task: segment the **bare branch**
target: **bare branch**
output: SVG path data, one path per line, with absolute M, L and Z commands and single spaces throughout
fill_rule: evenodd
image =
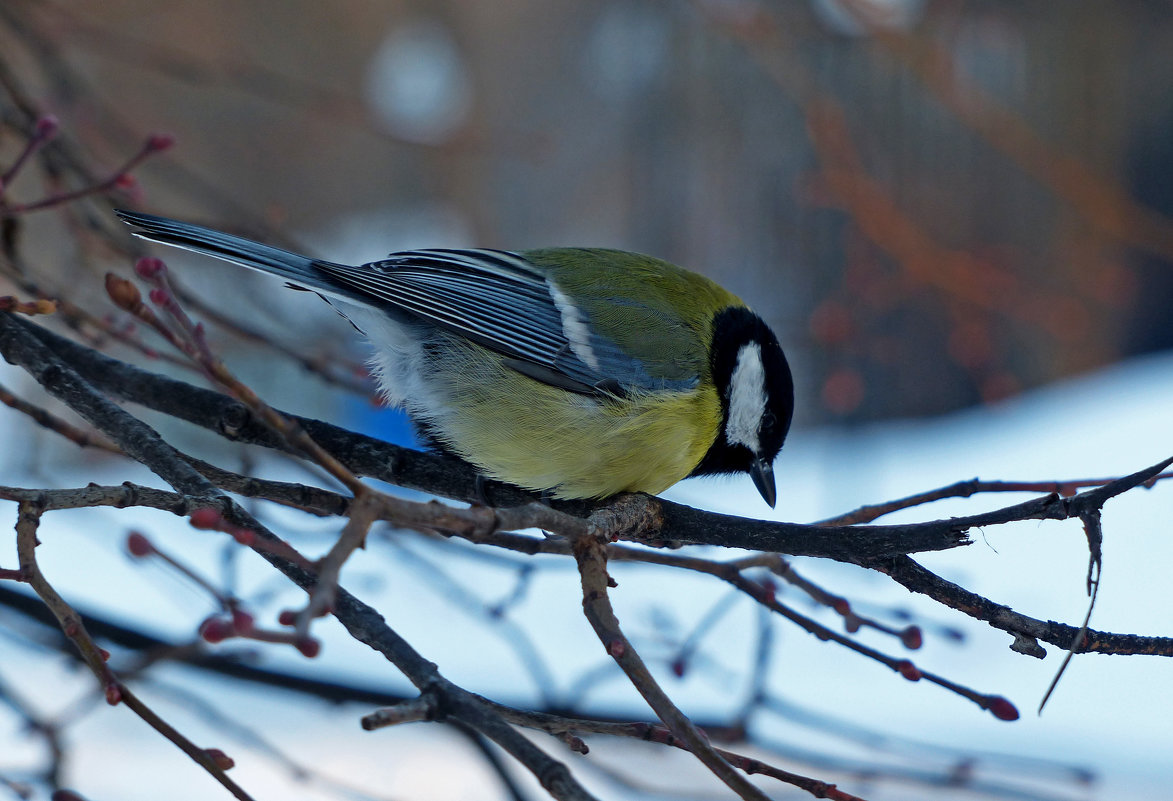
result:
M 672 734 L 678 740 L 721 780 L 742 798 L 763 801 L 767 798 L 762 791 L 748 781 L 723 757 L 714 750 L 706 737 L 676 706 L 659 686 L 629 640 L 621 631 L 607 594 L 607 587 L 612 582 L 607 573 L 605 549 L 596 536 L 585 535 L 576 538 L 573 549 L 579 568 L 583 592 L 583 611 L 607 651 L 627 676 L 633 685 Z
M 108 704 L 124 703 L 153 728 L 177 746 L 241 801 L 252 801 L 252 797 L 225 774 L 226 766 L 219 751 L 197 747 L 144 703 L 113 674 L 106 662 L 106 656 L 87 633 L 79 616 L 53 588 L 42 574 L 36 560 L 35 549 L 38 544 L 36 534 L 43 508 L 34 501 L 22 501 L 19 506 L 17 529 L 17 544 L 21 571 L 27 581 L 56 618 L 61 629 L 79 650 L 84 661 L 102 685 Z
M 248 528 L 257 535 L 254 550 L 308 593 L 318 584 L 315 575 L 266 546 L 282 542 L 244 510 L 216 490 L 151 429 L 95 392 L 82 378 L 40 342 L 12 324 L 14 317 L 0 313 L 0 349 L 6 357 L 25 368 L 49 391 L 66 402 L 133 457 L 141 461 L 179 491 L 212 501 L 219 501 L 228 520 Z M 527 767 L 554 797 L 571 801 L 583 801 L 592 797 L 573 778 L 563 764 L 552 759 L 485 707 L 482 700 L 442 678 L 437 669 L 394 632 L 376 612 L 339 587 L 333 613 L 353 636 L 387 656 L 417 687 L 438 689 L 444 693 L 448 714 L 489 737 Z

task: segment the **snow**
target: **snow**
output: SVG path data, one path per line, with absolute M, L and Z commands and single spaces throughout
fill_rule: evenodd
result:
M 796 707 L 754 716 L 753 729 L 763 741 L 917 770 L 950 765 L 957 755 L 975 755 L 981 781 L 1003 781 L 1009 772 L 1053 798 L 1162 797 L 1173 778 L 1172 663 L 1164 657 L 1075 657 L 1042 716 L 1034 711 L 1062 659 L 1056 647 L 1042 661 L 1009 651 L 1010 636 L 911 594 L 880 575 L 824 560 L 800 559 L 794 565 L 805 576 L 849 598 L 857 610 L 886 619 L 901 609 L 926 628 L 925 648 L 906 654 L 892 638 L 864 631 L 860 640 L 966 686 L 1012 699 L 1022 720 L 1006 724 L 928 682 L 908 682 L 878 664 L 776 621 L 768 688 L 799 709 L 933 747 L 895 745 L 881 753 L 802 724 Z M 688 480 L 666 494 L 675 500 L 727 512 L 809 521 L 965 479 L 1041 480 L 1120 476 L 1173 456 L 1173 355 L 1130 362 L 986 408 L 935 419 L 795 432 L 777 464 L 779 509 L 767 509 L 748 480 Z M 448 541 L 386 531 L 347 565 L 343 581 L 449 677 L 468 688 L 507 703 L 577 702 L 589 709 L 648 714 L 604 654 L 581 614 L 577 573 L 567 559 L 504 556 Z M 251 553 L 226 568 L 224 536 L 196 531 L 164 512 L 108 509 L 50 513 L 42 525 L 39 561 L 56 588 L 77 606 L 127 621 L 146 618 L 153 633 L 181 640 L 215 607 L 205 595 L 153 560 L 130 561 L 119 545 L 132 527 L 215 580 L 227 573 L 264 622 L 300 597 Z M 336 708 L 166 667 L 159 677 L 204 696 L 235 720 L 247 722 L 299 762 L 383 797 L 504 798 L 475 754 L 426 723 L 368 735 L 357 730 L 358 705 Z M 620 621 L 673 697 L 698 718 L 725 718 L 745 701 L 759 614 L 747 600 L 731 600 L 682 679 L 672 677 L 665 664 L 697 622 L 727 597 L 727 588 L 709 577 L 614 563 L 614 601 Z M 1086 611 L 1087 546 L 1079 521 L 1034 521 L 973 532 L 974 545 L 917 558 L 931 570 L 1027 615 L 1079 625 Z M 1110 501 L 1104 509 L 1104 581 L 1090 626 L 1107 631 L 1168 636 L 1173 604 L 1166 589 L 1173 556 L 1172 480 Z M 99 704 L 75 728 L 70 780 L 89 797 L 151 798 L 206 798 L 216 793 L 193 765 L 122 710 Z M 189 702 L 147 685 L 142 693 L 197 742 L 222 748 L 238 759 L 237 779 L 258 796 L 326 797 L 322 790 L 296 784 L 278 761 L 237 742 Z M 159 483 L 133 466 L 90 463 L 10 414 L 14 440 L 41 450 L 35 470 L 11 448 L 0 479 L 9 484 L 71 486 L 91 481 Z M 409 693 L 408 685 L 382 658 L 348 639 L 332 621 L 317 628 L 325 644 L 321 658 L 309 664 L 290 649 L 230 641 L 220 648 L 262 651 L 265 664 Z M 91 689 L 51 653 L 15 648 L 5 639 L 0 679 L 21 689 L 45 714 L 57 714 Z M 537 743 L 552 749 L 605 798 L 636 797 L 589 768 L 604 754 L 623 769 L 626 754 L 664 765 L 654 746 L 599 743 L 585 760 L 539 735 Z M 974 797 L 966 792 L 908 784 L 855 784 L 828 767 L 805 767 L 871 799 Z M 323 552 L 338 524 L 265 509 L 267 519 L 311 554 Z M 946 501 L 894 515 L 884 522 L 965 514 L 1022 501 L 1028 494 L 1000 494 Z M 784 587 L 781 600 L 833 627 L 837 620 Z M 1071 783 L 1054 764 L 1090 769 L 1100 778 L 1090 788 Z M 261 465 L 267 477 L 305 481 L 305 473 L 276 461 Z M 698 775 L 674 757 L 671 770 L 655 770 L 656 781 Z M 500 619 L 485 615 L 486 607 L 509 598 L 523 590 Z M 0 547 L 0 566 L 16 565 L 10 537 Z M 942 625 L 965 633 L 960 645 L 943 634 Z M 520 565 L 542 566 L 518 585 Z M 760 756 L 796 770 L 804 767 L 767 753 Z M 514 648 L 522 631 L 531 647 Z M 0 743 L 14 737 L 6 721 Z

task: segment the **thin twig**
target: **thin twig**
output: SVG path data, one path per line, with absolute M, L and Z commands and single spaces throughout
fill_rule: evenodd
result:
M 1100 509 L 1090 509 L 1081 515 L 1089 544 L 1089 562 L 1087 579 L 1089 595 L 1088 609 L 1082 624 L 1067 648 L 1067 652 L 1055 675 L 1040 701 L 1037 712 L 1041 714 L 1047 702 L 1052 695 L 1075 653 L 1081 651 L 1098 595 L 1101 583 L 1102 561 L 1101 545 L 1103 536 Z
M 1068 498 L 1084 488 L 1101 486 L 1114 481 L 1118 477 L 1038 481 L 997 481 L 974 479 L 959 481 L 946 486 L 881 503 L 862 506 L 850 512 L 819 521 L 816 525 L 835 526 L 867 523 L 894 512 L 948 498 L 967 498 L 980 493 L 1024 492 L 1061 495 Z M 1143 486 L 1150 488 L 1160 481 L 1173 478 L 1173 472 L 1163 472 L 1144 482 Z
M 56 415 L 17 396 L 4 387 L 0 385 L 0 402 L 9 407 L 27 416 L 39 425 L 62 436 L 80 447 L 92 447 L 121 455 L 121 450 L 107 439 L 92 432 L 84 430 L 67 422 Z
M 304 590 L 311 591 L 318 581 L 312 572 L 265 546 L 283 542 L 243 509 L 220 494 L 149 427 L 96 392 L 72 368 L 25 329 L 15 325 L 11 316 L 0 313 L 0 352 L 30 372 L 51 393 L 61 398 L 133 457 L 141 461 L 181 493 L 203 499 L 210 505 L 221 503 L 226 517 L 256 534 L 251 545 L 258 554 Z M 532 773 L 550 794 L 561 801 L 589 801 L 594 798 L 576 781 L 564 764 L 546 754 L 488 708 L 482 699 L 443 678 L 434 664 L 428 661 L 387 624 L 382 615 L 339 587 L 333 613 L 353 637 L 388 657 L 419 689 L 432 688 L 443 693 L 449 716 L 490 738 Z
M 117 678 L 106 663 L 105 656 L 86 631 L 80 617 L 54 589 L 41 572 L 36 560 L 35 549 L 38 544 L 36 534 L 44 507 L 33 501 L 24 501 L 19 504 L 16 530 L 20 570 L 29 584 L 55 616 L 62 631 L 77 647 L 84 661 L 102 685 L 108 704 L 124 703 L 149 725 L 178 747 L 241 801 L 252 801 L 252 797 L 229 777 L 215 755 L 191 742 L 144 703 L 125 685 Z
M 751 783 L 711 746 L 707 738 L 675 705 L 657 683 L 629 640 L 622 632 L 609 600 L 607 589 L 610 579 L 606 570 L 606 550 L 596 536 L 584 535 L 574 539 L 574 552 L 581 577 L 584 613 L 606 650 L 628 677 L 632 684 L 676 739 L 741 798 L 756 801 L 767 801 L 767 796 Z

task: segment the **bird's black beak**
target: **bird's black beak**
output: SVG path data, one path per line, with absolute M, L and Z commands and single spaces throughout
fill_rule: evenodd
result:
M 775 508 L 776 498 L 776 485 L 771 462 L 767 461 L 760 457 L 755 457 L 749 471 L 754 484 L 764 500 L 771 508 Z

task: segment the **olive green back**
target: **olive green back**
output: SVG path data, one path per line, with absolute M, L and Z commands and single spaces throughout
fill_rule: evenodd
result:
M 525 251 L 521 255 L 545 272 L 588 317 L 596 330 L 613 340 L 624 352 L 641 361 L 652 377 L 674 380 L 709 376 L 708 347 L 712 337 L 711 324 L 715 312 L 728 307 L 744 305 L 737 297 L 705 277 L 656 258 L 618 250 L 582 248 L 554 248 Z

